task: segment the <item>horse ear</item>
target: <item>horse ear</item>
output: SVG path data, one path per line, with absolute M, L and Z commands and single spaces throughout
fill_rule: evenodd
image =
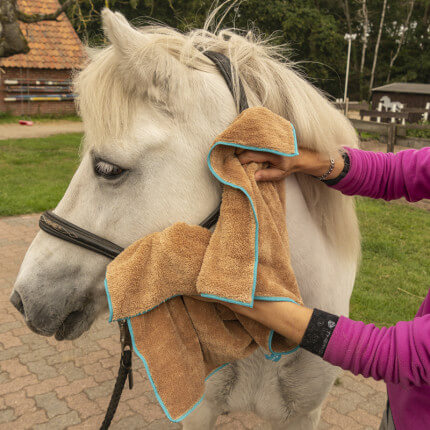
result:
M 105 7 L 102 12 L 102 22 L 105 35 L 110 42 L 123 54 L 134 51 L 144 39 L 144 35 L 131 26 L 125 17 L 119 12 L 113 12 Z

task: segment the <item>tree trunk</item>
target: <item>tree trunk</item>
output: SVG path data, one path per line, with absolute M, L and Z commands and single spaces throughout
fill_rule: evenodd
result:
M 367 7 L 366 0 L 362 0 L 362 23 L 363 27 L 362 40 L 362 51 L 360 67 L 360 76 L 362 75 L 364 70 L 365 58 L 368 42 L 368 35 L 369 27 L 368 12 Z
M 0 57 L 6 57 L 21 53 L 27 53 L 29 49 L 26 39 L 22 33 L 19 25 L 19 21 L 27 23 L 33 23 L 48 20 L 56 20 L 60 14 L 64 12 L 73 2 L 80 1 L 78 0 L 68 0 L 53 13 L 45 14 L 25 14 L 18 9 L 16 0 L 0 0 Z
M 366 0 L 362 0 L 362 8 L 361 13 L 362 17 L 362 48 L 359 75 L 360 100 L 363 100 L 364 96 L 364 79 L 363 75 L 365 63 L 366 54 L 368 43 L 369 22 L 367 5 Z
M 347 22 L 348 32 L 350 35 L 352 32 L 351 18 L 350 16 L 349 5 L 348 0 L 344 0 L 343 2 L 344 10 L 345 17 Z
M 371 74 L 369 86 L 369 96 L 370 98 L 372 88 L 374 83 L 374 78 L 376 67 L 379 48 L 381 39 L 384 22 L 387 3 L 387 0 L 384 0 L 381 16 L 378 34 L 376 43 L 374 56 Z
M 17 13 L 17 9 L 16 0 L 1 0 L 0 5 L 0 57 L 6 57 L 20 53 L 27 53 L 29 50 L 27 42 L 21 31 L 16 17 Z
M 405 22 L 403 26 L 403 30 L 400 37 L 398 44 L 397 49 L 395 53 L 392 57 L 390 61 L 389 67 L 389 71 L 387 77 L 386 83 L 390 82 L 391 73 L 394 63 L 398 56 L 403 45 L 408 28 L 413 9 L 415 0 L 411 0 L 410 5 Z

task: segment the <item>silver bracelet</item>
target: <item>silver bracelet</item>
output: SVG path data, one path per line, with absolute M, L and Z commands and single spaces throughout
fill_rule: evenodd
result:
M 319 177 L 317 177 L 318 180 L 323 181 L 333 172 L 335 166 L 335 162 L 334 158 L 330 158 L 330 164 L 329 168 L 326 173 Z

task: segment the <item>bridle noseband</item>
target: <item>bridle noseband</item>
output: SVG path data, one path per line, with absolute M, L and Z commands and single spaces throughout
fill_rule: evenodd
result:
M 73 224 L 50 211 L 45 211 L 41 216 L 39 220 L 39 225 L 42 230 L 49 234 L 65 241 L 102 255 L 108 258 L 113 259 L 121 253 L 124 248 L 110 241 Z M 125 382 L 128 377 L 130 390 L 133 385 L 131 361 L 132 344 L 126 323 L 123 321 L 119 321 L 121 345 L 121 359 L 117 379 L 105 417 L 100 430 L 108 429 L 115 413 L 118 405 Z M 233 80 L 233 69 L 230 60 L 223 54 L 211 51 L 207 51 L 202 53 L 209 58 L 217 67 L 224 79 L 231 93 L 238 104 L 240 112 L 248 108 L 248 103 L 241 80 L 238 79 L 238 90 L 239 94 L 235 94 Z M 214 226 L 219 218 L 220 206 L 218 206 L 210 215 L 198 225 L 208 229 Z

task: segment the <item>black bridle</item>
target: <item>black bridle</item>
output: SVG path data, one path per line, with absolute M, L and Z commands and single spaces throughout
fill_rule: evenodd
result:
M 41 216 L 39 220 L 39 225 L 42 230 L 51 235 L 68 242 L 102 255 L 108 258 L 113 259 L 121 253 L 124 248 L 110 241 L 73 224 L 50 211 L 46 211 Z M 120 320 L 121 359 L 117 379 L 105 417 L 100 430 L 108 429 L 115 413 L 121 396 L 125 381 L 129 378 L 129 388 L 133 388 L 131 352 L 132 354 L 132 344 L 129 331 L 125 322 Z M 222 75 L 231 93 L 238 104 L 240 112 L 248 108 L 248 104 L 244 89 L 240 79 L 238 79 L 238 94 L 235 94 L 233 80 L 233 69 L 229 59 L 223 54 L 211 51 L 207 51 L 203 53 L 215 64 Z M 220 206 L 218 206 L 209 216 L 200 223 L 200 226 L 209 229 L 215 225 L 219 217 Z

